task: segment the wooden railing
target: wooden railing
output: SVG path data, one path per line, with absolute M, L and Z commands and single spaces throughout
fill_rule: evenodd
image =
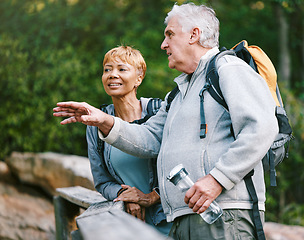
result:
M 78 187 L 58 188 L 57 191 L 58 195 L 54 197 L 54 203 L 56 227 L 56 240 L 139 240 L 170 240 L 165 236 L 164 236 L 155 229 L 147 224 L 124 212 L 124 207 L 123 202 L 118 202 L 114 203 L 105 199 L 102 195 L 97 192 L 82 187 L 76 186 Z

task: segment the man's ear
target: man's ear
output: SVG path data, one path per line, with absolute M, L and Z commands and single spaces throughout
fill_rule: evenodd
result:
M 190 34 L 189 44 L 193 44 L 199 42 L 200 38 L 201 31 L 200 30 L 198 27 L 194 27 L 191 31 L 190 33 L 191 35 Z

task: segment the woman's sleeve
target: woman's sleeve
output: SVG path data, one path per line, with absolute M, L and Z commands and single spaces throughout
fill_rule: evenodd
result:
M 88 155 L 90 162 L 91 170 L 93 177 L 95 189 L 105 197 L 106 199 L 111 200 L 115 199 L 119 190 L 121 189 L 121 186 L 114 178 L 109 172 L 107 167 L 105 163 L 103 152 L 104 152 L 104 141 L 98 144 L 98 140 L 101 141 L 98 137 L 97 129 L 96 127 L 88 126 L 87 129 L 86 134 L 88 149 Z M 101 148 L 103 154 L 99 154 L 98 148 Z

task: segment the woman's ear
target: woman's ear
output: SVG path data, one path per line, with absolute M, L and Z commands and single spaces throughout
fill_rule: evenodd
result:
M 143 78 L 142 74 L 139 74 L 136 80 L 135 87 L 137 88 L 142 82 Z
M 198 42 L 199 42 L 200 38 L 201 31 L 200 30 L 198 27 L 194 27 L 191 31 L 190 33 L 191 35 L 190 34 L 189 44 L 194 44 Z

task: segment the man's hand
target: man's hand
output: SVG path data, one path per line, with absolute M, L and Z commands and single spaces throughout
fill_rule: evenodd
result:
M 141 191 L 135 187 L 131 187 L 127 185 L 120 185 L 123 187 L 121 188 L 128 189 L 124 191 L 113 201 L 120 201 L 136 203 L 142 206 L 143 207 L 149 207 L 159 202 L 160 202 L 160 198 L 158 194 L 154 191 L 151 192 L 147 194 L 145 194 Z
M 61 122 L 62 126 L 63 125 L 76 122 L 80 122 L 86 125 L 96 126 L 102 131 L 105 136 L 107 136 L 114 124 L 114 120 L 113 117 L 90 105 L 84 102 L 81 103 L 77 102 L 57 102 L 57 107 L 53 108 L 53 115 L 57 117 L 69 117 Z
M 184 198 L 185 203 L 189 205 L 189 207 L 193 209 L 193 212 L 195 212 L 199 214 L 205 211 L 214 200 L 219 196 L 222 191 L 223 187 L 209 174 L 197 180 L 197 182 L 186 192 L 185 199 Z

